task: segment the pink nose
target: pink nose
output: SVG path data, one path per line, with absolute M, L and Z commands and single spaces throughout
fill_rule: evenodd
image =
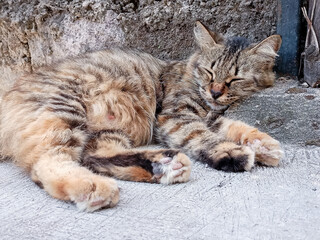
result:
M 211 90 L 211 94 L 214 99 L 215 99 L 219 98 L 222 94 L 222 92 L 220 91 L 214 91 L 212 88 Z

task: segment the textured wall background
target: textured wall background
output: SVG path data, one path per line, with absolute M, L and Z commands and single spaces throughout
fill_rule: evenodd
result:
M 11 85 L 15 77 L 25 71 L 30 71 L 39 66 L 67 56 L 74 55 L 90 50 L 100 49 L 116 45 L 125 45 L 143 50 L 164 59 L 181 59 L 187 57 L 194 48 L 192 32 L 193 25 L 196 20 L 200 20 L 213 29 L 227 35 L 239 35 L 247 37 L 254 41 L 260 40 L 272 34 L 276 31 L 277 0 L 213 0 L 209 1 L 193 0 L 165 0 L 161 1 L 149 0 L 88 0 L 84 1 L 76 0 L 63 0 L 59 1 L 49 0 L 0 0 L 0 71 L 1 89 L 6 88 Z

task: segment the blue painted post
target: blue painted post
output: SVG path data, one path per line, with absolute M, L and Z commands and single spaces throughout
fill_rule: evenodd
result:
M 277 33 L 282 36 L 282 44 L 281 48 L 279 52 L 279 57 L 276 66 L 278 72 L 292 75 L 297 76 L 299 67 L 299 53 L 300 31 L 300 23 L 301 5 L 300 0 L 279 0 L 278 16 L 277 27 Z

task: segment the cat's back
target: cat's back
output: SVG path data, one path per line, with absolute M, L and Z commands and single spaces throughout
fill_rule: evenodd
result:
M 108 80 L 108 78 L 103 79 L 99 79 L 99 73 L 103 72 L 112 78 L 127 77 L 133 76 L 135 74 L 159 74 L 165 63 L 149 54 L 137 50 L 126 48 L 113 48 L 94 52 L 89 52 L 76 57 L 70 57 L 67 59 L 56 63 L 50 66 L 47 70 L 51 68 L 56 71 L 68 72 L 77 71 L 79 75 L 83 74 L 94 75 L 98 81 Z
M 122 48 L 113 48 L 94 52 L 90 52 L 74 57 L 69 57 L 39 68 L 22 76 L 15 82 L 14 86 L 5 93 L 3 102 L 16 98 L 27 96 L 28 100 L 30 95 L 36 95 L 42 99 L 50 98 L 53 94 L 64 92 L 64 94 L 70 94 L 75 96 L 89 98 L 109 91 L 118 89 L 130 93 L 141 95 L 145 94 L 151 97 L 156 94 L 156 89 L 160 87 L 159 82 L 159 77 L 166 63 L 146 53 L 141 52 L 137 50 Z M 143 92 L 139 92 L 142 88 Z
M 50 80 L 52 84 L 58 84 L 65 83 L 70 84 L 70 80 L 76 82 L 79 86 L 88 87 L 95 83 L 97 84 L 105 82 L 125 80 L 131 79 L 137 77 L 137 75 L 151 77 L 149 80 L 156 80 L 161 71 L 166 64 L 165 62 L 158 59 L 149 54 L 137 50 L 126 48 L 113 48 L 109 49 L 86 53 L 81 55 L 69 57 L 68 58 L 59 60 L 51 64 L 45 65 L 35 70 L 30 74 L 26 74 L 18 79 L 14 87 L 9 91 L 16 90 L 21 86 L 27 86 L 44 83 Z

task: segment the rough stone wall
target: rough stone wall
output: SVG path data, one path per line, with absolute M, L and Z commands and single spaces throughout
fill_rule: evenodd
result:
M 247 37 L 254 41 L 260 40 L 276 32 L 277 0 L 213 0 L 209 1 L 193 0 L 165 0 L 161 1 L 151 0 L 62 0 L 58 1 L 50 0 L 0 0 L 0 80 L 2 89 L 6 88 L 11 85 L 15 77 L 26 71 L 30 71 L 39 66 L 60 58 L 85 52 L 117 45 L 125 45 L 143 50 L 164 59 L 182 59 L 186 57 L 193 51 L 194 45 L 192 34 L 193 25 L 196 20 L 200 20 L 211 28 L 227 35 L 239 35 Z

